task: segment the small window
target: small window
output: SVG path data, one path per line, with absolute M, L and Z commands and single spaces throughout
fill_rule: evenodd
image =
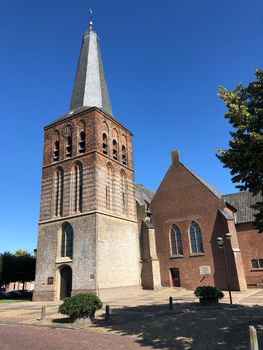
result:
M 83 131 L 81 131 L 79 135 L 79 153 L 81 154 L 85 152 L 85 132 Z
M 107 136 L 104 132 L 103 137 L 103 154 L 108 154 L 108 143 Z
M 68 158 L 72 156 L 72 137 L 70 136 L 68 136 L 67 139 L 66 154 L 67 159 Z
M 183 255 L 183 249 L 182 245 L 181 232 L 179 228 L 175 225 L 172 225 L 172 227 L 170 231 L 171 247 L 172 255 Z
M 126 148 L 123 144 L 122 149 L 122 162 L 125 166 L 127 163 L 127 159 Z
M 201 230 L 199 226 L 196 222 L 192 222 L 190 228 L 190 235 L 191 247 L 192 253 L 202 253 L 204 252 L 203 245 L 202 241 Z
M 59 142 L 58 140 L 54 142 L 53 158 L 54 161 L 58 161 L 59 159 Z
M 252 259 L 251 262 L 252 269 L 259 269 L 263 268 L 263 259 Z
M 254 259 L 252 261 L 251 259 L 251 264 L 253 269 L 258 269 L 259 267 L 259 265 L 258 260 Z
M 118 148 L 117 141 L 115 140 L 113 140 L 113 159 L 117 160 L 118 158 Z

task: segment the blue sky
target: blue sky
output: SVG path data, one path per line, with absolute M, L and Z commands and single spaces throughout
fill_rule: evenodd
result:
M 180 148 L 182 162 L 224 193 L 236 192 L 228 170 L 223 168 L 215 156 L 216 149 L 228 147 L 230 126 L 224 118 L 225 106 L 217 96 L 219 84 L 231 89 L 241 82 L 245 84 L 254 79 L 254 72 L 257 67 L 262 67 L 263 51 L 262 37 L 263 27 L 263 0 L 222 0 L 218 1 L 190 0 L 110 0 L 44 0 L 2 0 L 0 7 L 1 77 L 0 81 L 1 117 L 1 164 L 0 181 L 1 209 L 0 251 L 22 249 L 33 251 L 37 244 L 43 143 L 43 127 L 68 111 L 83 32 L 88 28 L 89 16 L 88 8 L 92 7 L 95 13 L 94 27 L 100 38 L 104 64 L 114 116 L 134 133 L 135 171 L 136 181 L 155 191 L 171 162 L 170 151 Z

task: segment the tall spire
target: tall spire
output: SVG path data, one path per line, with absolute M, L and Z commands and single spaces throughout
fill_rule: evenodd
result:
M 94 30 L 92 29 L 93 25 L 92 16 L 90 19 L 90 29 L 84 34 L 81 48 L 74 86 L 71 100 L 70 109 L 73 110 L 79 107 L 85 106 L 86 107 L 97 107 L 101 108 L 111 115 L 112 111 L 106 80 L 105 78 L 98 37 Z M 93 12 L 90 10 L 91 16 Z

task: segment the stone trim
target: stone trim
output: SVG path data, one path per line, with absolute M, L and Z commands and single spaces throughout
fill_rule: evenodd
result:
M 99 214 L 127 221 L 137 223 L 137 221 L 132 219 L 130 219 L 127 217 L 110 214 L 109 212 L 94 211 L 90 211 L 90 212 L 81 213 L 74 215 L 67 216 L 56 218 L 51 219 L 49 220 L 41 221 L 37 224 L 40 225 L 59 221 L 63 221 L 73 219 L 77 217 L 86 216 L 94 214 Z

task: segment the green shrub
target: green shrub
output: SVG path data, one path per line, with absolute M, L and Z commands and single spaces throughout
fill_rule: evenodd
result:
M 60 313 L 70 316 L 71 320 L 74 321 L 78 318 L 88 318 L 93 319 L 94 317 L 95 311 L 101 308 L 102 307 L 102 303 L 101 301 L 95 294 L 91 293 L 81 293 L 71 297 L 65 298 L 64 302 L 60 305 L 59 310 Z
M 197 287 L 194 293 L 197 297 L 201 298 L 205 298 L 209 299 L 214 298 L 222 299 L 224 297 L 224 293 L 220 290 L 217 288 L 213 286 L 201 286 Z

